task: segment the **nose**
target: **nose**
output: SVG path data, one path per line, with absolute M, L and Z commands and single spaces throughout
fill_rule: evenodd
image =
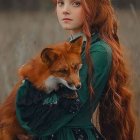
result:
M 74 84 L 72 82 L 68 82 L 68 85 L 71 86 Z
M 65 5 L 63 9 L 63 14 L 66 15 L 70 13 L 69 9 L 67 5 Z
M 77 91 L 78 90 L 81 88 L 81 84 L 78 84 L 76 87 Z

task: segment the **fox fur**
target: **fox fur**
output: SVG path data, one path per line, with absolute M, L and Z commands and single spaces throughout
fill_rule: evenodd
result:
M 54 90 L 58 90 L 59 86 L 59 84 L 66 86 L 71 89 L 75 90 L 79 89 L 81 85 L 79 75 L 79 71 L 82 65 L 81 59 L 82 43 L 82 39 L 80 36 L 80 38 L 73 42 L 74 43 L 64 42 L 52 45 L 49 46 L 45 48 L 37 55 L 20 68 L 18 72 L 19 74 L 19 80 L 11 92 L 3 103 L 0 107 L 0 140 L 18 140 L 16 139 L 25 140 L 30 140 L 31 138 L 27 136 L 27 132 L 22 128 L 21 127 L 17 120 L 16 115 L 15 103 L 17 91 L 21 84 L 24 79 L 28 78 L 33 84 L 35 86 L 39 89 L 46 91 L 46 95 L 47 94 Z

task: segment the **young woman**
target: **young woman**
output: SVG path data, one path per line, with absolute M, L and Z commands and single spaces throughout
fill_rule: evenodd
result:
M 57 101 L 62 105 L 56 105 L 45 112 L 48 108 L 42 107 L 41 104 L 47 97 L 40 97 L 41 99 L 37 101 L 37 94 L 33 94 L 32 97 L 36 99 L 29 105 L 25 103 L 23 104 L 19 103 L 20 95 L 22 91 L 28 89 L 28 93 L 31 89 L 32 85 L 28 80 L 23 84 L 19 90 L 16 107 L 17 109 L 18 118 L 22 127 L 28 131 L 37 140 L 94 140 L 98 139 L 115 140 L 134 140 L 134 120 L 131 108 L 131 98 L 132 94 L 128 88 L 128 78 L 129 76 L 123 56 L 122 45 L 121 47 L 117 33 L 117 23 L 110 0 L 53 0 L 56 7 L 56 11 L 59 22 L 63 29 L 68 31 L 70 35 L 69 41 L 75 41 L 80 36 L 85 34 L 86 38 L 83 42 L 83 50 L 81 56 L 83 65 L 80 71 L 80 77 L 82 85 L 81 89 L 77 91 L 78 95 L 78 99 L 72 100 L 65 98 L 61 98 Z M 91 120 L 97 105 L 99 105 L 99 116 L 100 134 L 94 126 Z M 55 92 L 51 94 L 52 98 L 57 94 Z M 59 92 L 65 92 L 65 88 L 58 91 Z M 22 95 L 22 99 L 28 97 Z M 36 103 L 40 107 L 34 107 Z M 53 104 L 53 100 L 49 101 Z M 38 117 L 40 113 L 42 117 Z M 38 110 L 42 109 L 42 111 Z

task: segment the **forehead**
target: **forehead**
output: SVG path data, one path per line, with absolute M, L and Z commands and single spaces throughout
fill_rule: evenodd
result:
M 68 68 L 73 67 L 73 69 L 76 65 L 77 66 L 82 63 L 81 59 L 78 55 L 74 54 L 66 54 L 62 56 L 57 60 L 59 61 L 55 61 L 51 68 L 55 68 L 57 71 L 57 69 Z
M 76 65 L 81 63 L 81 56 L 77 54 L 71 53 L 69 53 L 65 52 L 67 53 L 63 54 L 59 61 L 59 63 L 61 63 L 63 65 L 68 64 L 69 66 L 72 65 Z
M 81 59 L 79 55 L 73 54 L 68 55 L 67 53 L 67 56 L 64 56 L 67 63 L 70 64 L 77 64 L 81 63 Z

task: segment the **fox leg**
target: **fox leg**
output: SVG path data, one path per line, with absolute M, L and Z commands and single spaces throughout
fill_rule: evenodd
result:
M 15 140 L 15 138 L 14 138 L 9 135 L 3 135 L 5 136 L 1 139 L 4 140 Z
M 0 140 L 16 140 L 14 137 L 8 134 L 3 134 L 0 136 Z
M 12 128 L 10 127 L 4 127 L 0 129 L 0 140 L 17 140 L 16 136 Z
M 2 136 L 2 140 L 16 140 L 16 138 L 12 135 L 8 133 L 5 131 L 3 131 Z
M 20 135 L 17 135 L 18 140 L 33 140 L 33 137 L 28 135 L 22 134 L 18 134 Z

